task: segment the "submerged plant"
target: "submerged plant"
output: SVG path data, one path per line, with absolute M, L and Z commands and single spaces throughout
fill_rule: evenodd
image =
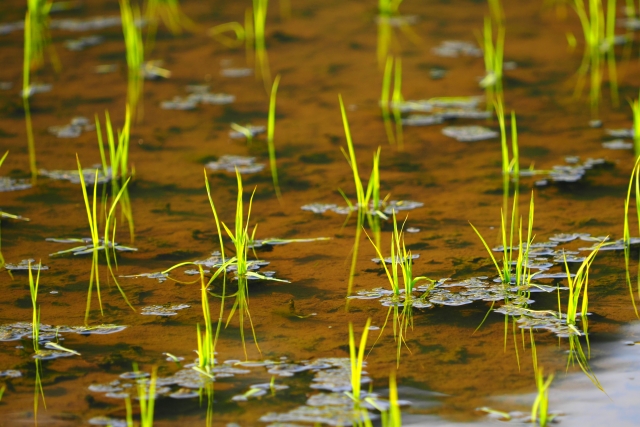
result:
M 406 220 L 399 229 L 394 211 L 393 216 L 394 229 L 390 246 L 390 267 L 388 267 L 380 247 L 370 240 L 379 256 L 392 290 L 391 302 L 384 325 L 381 329 L 380 334 L 381 335 L 388 321 L 390 315 L 393 310 L 393 327 L 394 337 L 397 343 L 397 363 L 399 367 L 402 343 L 406 344 L 405 338 L 409 327 L 413 328 L 413 306 L 416 301 L 423 301 L 429 291 L 417 299 L 413 294 L 417 284 L 422 281 L 427 281 L 434 285 L 434 281 L 425 276 L 413 277 L 413 259 L 411 251 L 406 248 L 403 231 Z
M 144 62 L 144 46 L 142 40 L 141 28 L 138 24 L 140 21 L 140 11 L 139 6 L 131 7 L 129 0 L 120 0 L 120 5 L 122 26 L 126 49 L 126 55 L 128 70 L 128 83 L 127 102 L 131 109 L 133 115 L 137 120 L 141 119 L 143 113 L 141 104 L 143 91 L 143 75 L 141 70 Z

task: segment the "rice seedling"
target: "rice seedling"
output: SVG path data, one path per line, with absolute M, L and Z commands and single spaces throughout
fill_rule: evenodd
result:
M 31 261 L 29 261 L 28 266 L 29 287 L 32 305 L 32 330 L 33 344 L 34 350 L 37 354 L 39 348 L 38 345 L 39 340 L 40 318 L 40 309 L 37 305 L 37 300 L 41 267 L 41 263 L 38 263 L 37 270 L 37 274 L 34 281 L 33 273 L 31 267 Z
M 130 237 L 130 241 L 134 242 L 134 223 L 131 203 L 127 186 L 121 186 L 121 182 L 131 178 L 134 172 L 129 170 L 128 158 L 130 138 L 130 128 L 131 116 L 129 106 L 127 105 L 125 116 L 125 123 L 122 129 L 117 131 L 117 144 L 110 118 L 108 111 L 105 111 L 105 122 L 109 159 L 108 163 L 105 155 L 101 125 L 98 116 L 95 115 L 96 131 L 102 166 L 102 171 L 106 178 L 110 178 L 111 190 L 111 195 L 114 201 L 120 192 L 121 194 L 120 199 L 121 213 L 128 223 Z
M 362 401 L 361 389 L 364 364 L 364 358 L 369 328 L 372 320 L 368 318 L 363 330 L 360 340 L 359 346 L 356 349 L 356 345 L 352 322 L 349 323 L 349 348 L 350 354 L 351 392 L 344 392 L 353 400 L 357 410 Z
M 2 400 L 2 398 L 6 389 L 6 385 L 3 385 L 0 389 L 0 403 Z
M 588 335 L 588 298 L 589 270 L 599 250 L 605 243 L 601 241 L 594 249 L 584 260 L 573 278 L 571 273 L 565 256 L 565 266 L 567 273 L 567 278 L 569 293 L 566 311 L 566 321 L 567 325 L 572 332 L 569 337 L 570 348 L 567 363 L 567 368 L 571 365 L 577 363 L 581 369 L 593 383 L 597 387 L 604 392 L 604 390 L 590 367 L 588 361 L 590 357 L 590 347 Z M 587 353 L 584 352 L 580 341 L 580 336 L 584 336 L 587 346 Z M 577 320 L 579 316 L 582 324 L 582 333 L 577 327 Z M 561 307 L 559 307 L 559 315 L 561 315 Z
M 36 48 L 33 46 L 32 41 L 33 34 L 31 28 L 34 24 L 32 21 L 32 15 L 28 10 L 25 17 L 24 40 L 23 73 L 23 86 L 22 93 L 23 107 L 25 114 L 25 119 L 27 135 L 27 140 L 29 156 L 29 162 L 32 182 L 35 186 L 37 179 L 37 173 L 36 152 L 30 110 L 29 98 L 30 92 L 30 75 L 33 52 Z
M 635 193 L 636 211 L 638 219 L 639 229 L 640 227 L 640 157 L 637 157 L 630 179 L 625 203 L 623 230 L 625 265 L 625 273 L 632 303 L 636 317 L 640 318 L 635 300 L 633 288 L 631 281 L 630 269 L 629 265 L 631 252 L 630 241 L 631 237 L 630 232 L 629 216 L 630 198 L 631 200 L 632 187 L 635 187 Z M 638 295 L 640 299 L 640 274 L 637 274 L 637 281 Z
M 394 211 L 393 216 L 394 231 L 392 235 L 390 247 L 390 267 L 388 267 L 380 247 L 368 236 L 382 262 L 383 267 L 393 293 L 392 298 L 393 303 L 389 308 L 384 324 L 380 331 L 379 337 L 381 336 L 393 310 L 393 331 L 397 346 L 397 365 L 399 366 L 402 343 L 406 345 L 405 338 L 409 327 L 413 328 L 413 304 L 417 298 L 413 294 L 416 285 L 422 281 L 427 281 L 434 285 L 434 281 L 425 276 L 413 277 L 413 260 L 411 251 L 406 248 L 403 231 L 406 219 L 399 229 Z M 424 299 L 429 291 L 419 298 Z
M 403 141 L 402 122 L 400 106 L 404 100 L 402 96 L 401 86 L 402 82 L 402 72 L 401 59 L 388 56 L 386 61 L 382 84 L 382 90 L 380 102 L 383 120 L 389 143 L 393 144 L 397 143 L 399 149 L 403 149 Z M 394 75 L 392 95 L 390 97 L 392 73 Z M 395 122 L 395 134 L 391 124 L 391 114 Z
M 494 105 L 499 124 L 501 137 L 502 170 L 503 184 L 503 210 L 507 213 L 510 182 L 512 176 L 515 182 L 515 188 L 517 189 L 519 185 L 519 152 L 517 128 L 515 112 L 511 111 L 511 154 L 510 156 L 507 140 L 507 135 L 505 123 L 504 107 L 501 99 L 498 99 Z
M 634 149 L 634 153 L 636 158 L 640 157 L 640 92 L 639 94 L 639 98 L 629 102 L 633 113 L 633 133 Z
M 501 12 L 494 11 L 500 6 L 498 1 L 494 1 L 489 4 L 498 4 L 498 6 L 491 7 L 492 13 L 490 17 L 485 17 L 483 35 L 481 44 L 484 56 L 485 68 L 486 75 L 480 82 L 480 86 L 485 89 L 488 110 L 490 111 L 496 103 L 501 103 L 503 96 L 502 78 L 503 76 L 503 58 L 504 52 L 505 30 Z M 494 26 L 496 26 L 497 33 L 495 41 L 493 36 L 494 32 Z
M 132 115 L 138 120 L 142 119 L 143 112 L 142 105 L 143 84 L 144 80 L 141 70 L 144 62 L 144 46 L 142 40 L 141 29 L 138 25 L 141 14 L 138 6 L 131 7 L 129 0 L 119 0 L 120 4 L 122 25 L 123 32 L 126 49 L 126 55 L 128 70 L 128 83 L 127 102 L 132 111 Z
M 383 121 L 388 140 L 390 144 L 395 144 L 395 135 L 391 123 L 390 97 L 389 95 L 391 87 L 391 81 L 393 69 L 394 57 L 389 55 L 386 60 L 382 83 L 382 89 L 380 103 Z
M 278 179 L 276 160 L 276 154 L 274 142 L 276 103 L 276 96 L 280 79 L 280 75 L 277 75 L 273 83 L 270 95 L 269 111 L 268 118 L 267 137 L 268 147 L 270 166 L 275 192 L 278 199 L 281 200 L 281 194 Z
M 578 78 L 574 94 L 577 98 L 581 95 L 587 74 L 590 74 L 590 93 L 589 97 L 592 117 L 597 118 L 601 97 L 601 88 L 603 76 L 603 67 L 606 59 L 607 64 L 611 99 L 614 106 L 618 106 L 618 95 L 617 76 L 614 47 L 616 12 L 616 0 L 607 0 L 606 9 L 602 0 L 588 0 L 588 4 L 585 8 L 584 0 L 574 0 L 574 7 L 581 24 L 585 41 L 585 49 L 582 61 L 578 71 Z
M 159 21 L 161 20 L 168 29 L 175 35 L 182 33 L 183 30 L 192 30 L 196 27 L 193 22 L 181 9 L 179 0 L 148 0 L 146 4 L 145 15 L 147 22 L 147 38 L 145 47 L 148 52 L 152 52 Z
M 341 109 L 342 120 L 348 147 L 348 155 L 342 147 L 341 149 L 350 166 L 353 174 L 356 193 L 356 203 L 355 207 L 342 191 L 341 192 L 350 209 L 357 212 L 357 220 L 355 242 L 352 251 L 352 259 L 348 283 L 347 296 L 351 294 L 355 272 L 362 227 L 366 218 L 373 233 L 376 245 L 380 247 L 380 218 L 387 219 L 386 215 L 380 211 L 382 201 L 380 197 L 379 163 L 380 151 L 380 146 L 374 155 L 372 171 L 368 183 L 366 192 L 358 171 L 357 161 L 349 127 L 348 120 L 341 95 L 339 95 L 339 101 Z
M 255 61 L 256 78 L 261 78 L 265 87 L 265 91 L 269 92 L 269 86 L 271 83 L 270 67 L 269 66 L 265 40 L 265 29 L 267 13 L 268 0 L 253 0 L 253 36 L 255 44 Z

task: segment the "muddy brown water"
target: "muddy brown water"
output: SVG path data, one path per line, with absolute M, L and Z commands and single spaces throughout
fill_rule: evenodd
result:
M 348 357 L 348 322 L 359 332 L 369 316 L 380 327 L 387 313 L 375 300 L 353 300 L 344 310 L 355 219 L 343 227 L 344 217 L 330 213 L 316 215 L 299 208 L 311 202 L 343 203 L 338 188 L 354 194 L 351 172 L 339 149 L 346 146 L 338 105 L 339 92 L 345 100 L 362 176 L 369 175 L 372 153 L 381 145 L 381 190 L 395 199 L 418 200 L 425 206 L 409 212 L 408 226 L 420 228 L 420 233 L 406 235 L 407 244 L 420 254 L 413 271 L 437 279 L 495 275 L 490 259 L 469 225 L 469 220 L 494 244 L 498 244 L 502 199 L 499 139 L 469 143 L 458 142 L 441 134 L 442 125 L 404 128 L 404 151 L 388 144 L 378 105 L 382 73 L 376 61 L 375 1 L 292 1 L 292 18 L 283 21 L 271 3 L 266 28 L 271 75 L 281 74 L 275 135 L 282 201 L 276 199 L 268 170 L 244 177 L 246 196 L 257 187 L 250 224 L 259 224 L 256 236 L 288 238 L 331 237 L 329 241 L 285 245 L 256 251 L 288 283 L 262 282 L 250 283 L 250 309 L 261 352 L 247 339 L 248 358 L 306 360 L 324 357 Z M 183 2 L 184 12 L 198 23 L 197 31 L 172 37 L 161 25 L 155 48 L 146 59 L 161 59 L 173 75 L 168 80 L 144 82 L 144 118 L 132 128 L 130 159 L 137 172 L 130 191 L 135 223 L 135 252 L 120 255 L 118 275 L 161 271 L 178 262 L 205 258 L 219 246 L 204 186 L 203 163 L 224 154 L 250 155 L 268 163 L 265 136 L 258 136 L 251 146 L 228 137 L 229 122 L 266 125 L 268 98 L 262 83 L 253 77 L 229 78 L 220 75 L 223 64 L 247 67 L 244 49 L 229 50 L 204 34 L 212 25 L 241 20 L 249 2 Z M 634 159 L 631 152 L 603 149 L 604 131 L 587 126 L 591 116 L 586 98 L 571 97 L 583 44 L 571 52 L 565 40 L 568 31 L 581 40 L 581 28 L 571 9 L 563 14 L 538 2 L 516 1 L 506 5 L 506 58 L 519 66 L 505 73 L 506 109 L 517 111 L 522 167 L 551 168 L 570 155 L 607 159 L 607 166 L 590 172 L 580 183 L 534 188 L 532 178 L 522 179 L 521 213 L 526 211 L 532 187 L 535 200 L 535 235 L 539 242 L 558 232 L 622 236 L 623 200 Z M 0 425 L 84 425 L 94 416 L 124 417 L 124 402 L 87 390 L 90 384 L 111 382 L 137 362 L 145 372 L 156 366 L 165 377 L 178 368 L 161 355 L 166 352 L 192 359 L 196 345 L 196 323 L 203 323 L 199 285 L 141 278 L 120 280 L 137 313 L 128 308 L 113 285 L 106 285 L 106 266 L 102 264 L 104 317 L 100 315 L 94 294 L 89 324 L 114 323 L 129 326 L 117 335 L 66 335 L 62 344 L 83 354 L 42 363 L 45 408 L 40 404 L 36 416 L 33 407 L 35 373 L 30 340 L 3 342 L 0 346 L 0 370 L 18 369 L 24 376 L 2 381 L 7 387 L 0 403 Z M 476 408 L 487 405 L 505 411 L 530 409 L 535 387 L 530 350 L 519 345 L 520 368 L 511 335 L 504 349 L 504 317 L 493 313 L 475 334 L 491 303 L 476 302 L 470 305 L 417 310 L 398 369 L 399 391 L 415 401 L 404 416 L 422 416 L 420 425 L 488 421 Z M 73 115 L 91 117 L 108 109 L 116 126 L 122 126 L 126 99 L 126 65 L 120 27 L 100 31 L 106 42 L 77 53 L 64 49 L 63 41 L 89 34 L 54 29 L 51 36 L 63 67 L 58 76 L 47 66 L 32 79 L 53 84 L 53 90 L 30 99 L 39 168 L 74 169 L 76 152 L 85 166 L 100 162 L 94 131 L 73 139 L 57 139 L 46 128 L 67 123 Z M 2 210 L 30 218 L 30 222 L 2 221 L 2 253 L 8 263 L 34 257 L 51 269 L 42 273 L 39 299 L 42 323 L 57 325 L 82 325 L 91 264 L 88 257 L 48 257 L 69 246 L 45 241 L 46 237 L 84 237 L 89 235 L 80 186 L 41 178 L 33 189 L 1 193 Z M 391 51 L 403 57 L 403 98 L 483 95 L 477 83 L 485 68 L 481 57 L 442 58 L 431 52 L 443 40 L 475 41 L 489 8 L 480 1 L 403 2 L 401 12 L 420 17 L 412 28 L 421 40 L 415 45 L 398 30 Z M 590 277 L 591 344 L 596 375 L 606 375 L 612 364 L 598 365 L 599 356 L 616 352 L 625 325 L 635 319 L 624 277 L 624 259 L 619 251 L 599 254 Z M 0 92 L 0 151 L 10 150 L 2 174 L 24 178 L 28 173 L 26 134 L 18 89 L 21 85 L 22 31 L 0 36 L 0 81 L 13 82 L 13 89 Z M 290 385 L 289 391 L 239 404 L 230 398 L 271 377 L 264 370 L 254 369 L 251 374 L 216 381 L 213 424 L 266 425 L 257 420 L 267 412 L 288 410 L 304 402 L 312 376 L 302 375 L 278 380 Z M 632 123 L 626 100 L 636 96 L 640 78 L 637 59 L 619 62 L 621 107 L 610 106 L 606 84 L 600 114 L 606 128 L 630 128 Z M 31 320 L 31 309 L 26 274 L 0 274 L 0 324 Z M 540 365 L 557 376 L 552 389 L 581 374 L 572 366 L 565 377 L 567 342 L 545 331 L 536 333 Z M 155 425 L 205 425 L 206 401 L 161 399 L 157 405 Z M 226 106 L 200 105 L 193 111 L 161 110 L 160 102 L 185 94 L 186 84 L 208 84 L 212 91 L 236 95 L 236 102 Z M 389 326 L 366 360 L 375 389 L 384 389 L 396 362 L 393 335 Z M 235 179 L 232 174 L 208 172 L 213 198 L 224 222 L 232 223 L 235 210 Z M 388 286 L 382 271 L 370 261 L 376 251 L 362 238 L 354 290 Z M 237 318 L 221 333 L 217 359 L 244 359 Z M 53 18 L 118 15 L 117 2 L 95 1 Z M 169 318 L 139 315 L 142 306 L 180 302 L 192 306 Z M 21 1 L 5 1 L 0 9 L 2 23 L 20 20 L 25 9 Z M 556 296 L 535 294 L 535 309 L 557 309 Z M 117 64 L 116 73 L 95 74 L 96 65 Z M 429 79 L 432 66 L 448 70 L 443 80 Z M 302 319 L 288 315 L 291 298 L 298 313 L 318 315 Z M 499 396 L 529 396 L 501 405 L 494 401 Z M 637 406 L 618 425 L 635 425 Z M 121 223 L 117 239 L 127 245 L 129 237 Z M 382 238 L 386 249 L 392 228 L 386 222 Z M 574 425 L 569 409 L 561 423 Z M 214 318 L 220 303 L 211 297 Z M 495 120 L 479 123 L 497 129 Z M 566 385 L 561 392 L 568 396 L 573 389 Z M 477 124 L 465 119 L 454 124 Z M 603 385 L 616 389 L 616 381 Z

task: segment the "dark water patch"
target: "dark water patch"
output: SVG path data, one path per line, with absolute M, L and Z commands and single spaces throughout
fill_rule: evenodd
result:
M 112 104 L 116 98 L 110 97 L 105 97 L 87 98 L 79 96 L 74 97 L 65 99 L 62 105 L 63 110 L 75 111 L 78 107 L 84 105 L 107 104 Z
M 322 153 L 315 153 L 300 155 L 299 159 L 302 163 L 311 164 L 329 164 L 335 161 L 336 159 L 333 153 L 328 153 L 324 152 Z
M 242 111 L 236 110 L 233 106 L 227 105 L 222 107 L 222 113 L 213 119 L 216 123 L 224 123 L 226 127 L 230 123 L 250 123 L 258 120 L 259 119 L 263 120 L 267 117 L 266 105 L 264 111 L 257 110 L 249 111 Z M 283 117 L 277 114 L 276 113 L 276 120 Z
M 282 31 L 277 30 L 270 34 L 268 37 L 269 40 L 272 40 L 278 43 L 283 43 L 285 44 L 299 42 L 303 40 L 301 37 Z
M 552 151 L 546 147 L 538 146 L 532 146 L 526 145 L 528 146 L 523 146 L 519 147 L 519 152 L 522 157 L 533 158 L 538 158 L 547 156 Z
M 1 129 L 0 130 L 0 138 L 12 138 L 17 136 L 17 134 L 13 133 L 6 132 L 5 130 Z
M 602 198 L 609 198 L 613 197 L 622 201 L 626 195 L 626 189 L 620 186 L 606 185 L 590 185 L 588 180 L 582 183 L 561 183 L 564 185 L 557 185 L 558 188 L 563 197 L 568 197 L 575 200 L 596 200 Z
M 182 250 L 177 250 L 172 252 L 164 253 L 157 254 L 153 259 L 161 261 L 186 261 L 200 257 L 204 254 L 198 251 Z

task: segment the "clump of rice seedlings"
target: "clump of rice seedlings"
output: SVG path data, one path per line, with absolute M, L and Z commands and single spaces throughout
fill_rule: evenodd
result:
M 588 360 L 590 357 L 590 348 L 588 334 L 588 301 L 589 270 L 599 250 L 606 243 L 602 242 L 584 259 L 573 279 L 565 255 L 565 266 L 567 273 L 567 277 L 569 294 L 566 311 L 566 323 L 570 330 L 575 332 L 569 336 L 570 349 L 567 364 L 567 368 L 577 362 L 581 369 L 593 383 L 597 387 L 604 392 L 602 387 L 589 365 Z M 587 354 L 583 350 L 580 341 L 580 336 L 584 336 L 587 344 Z M 577 327 L 577 319 L 579 316 L 582 324 L 582 333 Z M 558 292 L 559 304 L 560 302 L 560 297 Z
M 85 315 L 85 324 L 87 324 L 91 305 L 91 298 L 94 281 L 96 285 L 96 289 L 101 313 L 103 315 L 100 289 L 99 266 L 99 255 L 100 251 L 104 250 L 109 270 L 114 281 L 117 287 L 127 304 L 135 311 L 118 282 L 111 266 L 109 251 L 112 245 L 111 237 L 115 235 L 115 224 L 113 217 L 118 202 L 125 190 L 129 181 L 126 182 L 112 201 L 112 204 L 106 217 L 104 234 L 101 241 L 99 233 L 99 226 L 97 214 L 97 183 L 98 170 L 96 173 L 94 182 L 92 203 L 90 203 L 87 193 L 86 184 L 79 159 L 76 155 L 83 196 L 91 235 L 92 247 L 92 263 Z
M 207 193 L 218 233 L 222 259 L 223 263 L 202 288 L 206 291 L 216 278 L 223 274 L 223 287 L 221 295 L 214 295 L 221 298 L 221 307 L 218 322 L 218 329 L 215 334 L 208 328 L 211 324 L 207 297 L 203 293 L 203 309 L 206 325 L 204 339 L 202 339 L 199 331 L 199 353 L 207 355 L 209 361 L 213 361 L 213 353 L 222 323 L 227 327 L 237 310 L 240 324 L 240 331 L 245 357 L 248 357 L 245 341 L 244 329 L 245 319 L 249 322 L 256 347 L 260 353 L 254 326 L 249 308 L 249 295 L 248 280 L 255 279 L 285 282 L 288 281 L 266 276 L 249 270 L 248 254 L 251 242 L 255 240 L 256 227 L 250 234 L 249 225 L 254 191 L 250 199 L 245 223 L 243 201 L 243 188 L 241 174 L 236 170 L 238 190 L 236 208 L 234 231 L 230 230 L 224 222 L 220 221 L 211 194 L 210 187 L 205 170 L 205 181 Z M 226 272 L 229 267 L 234 271 L 237 281 L 238 290 L 233 294 L 227 296 L 226 285 Z M 225 257 L 222 229 L 226 232 L 227 236 L 231 239 L 235 249 L 235 256 L 230 258 Z M 234 302 L 225 323 L 223 317 L 223 310 L 225 298 L 234 297 Z M 186 262 L 175 265 L 162 273 L 167 273 L 179 267 L 194 263 Z M 206 366 L 201 367 L 206 373 Z
M 628 285 L 632 303 L 636 316 L 640 318 L 635 300 L 631 278 L 629 265 L 631 252 L 630 241 L 631 237 L 630 232 L 629 217 L 630 197 L 631 199 L 632 188 L 635 184 L 635 191 L 636 211 L 638 218 L 638 223 L 640 228 L 640 157 L 637 157 L 630 179 L 627 194 L 625 201 L 624 222 L 623 238 L 624 242 L 625 267 L 626 275 L 626 280 Z M 638 295 L 640 299 L 640 274 L 637 274 L 637 281 Z
M 357 220 L 355 242 L 352 251 L 352 259 L 348 283 L 347 296 L 351 294 L 353 283 L 362 228 L 366 218 L 373 233 L 376 245 L 380 247 L 380 218 L 388 219 L 380 210 L 382 202 L 380 198 L 379 163 L 380 151 L 380 146 L 374 155 L 372 171 L 365 191 L 358 169 L 357 162 L 345 109 L 341 95 L 339 95 L 339 99 L 344 129 L 348 147 L 348 155 L 342 147 L 341 149 L 352 170 L 356 192 L 356 198 L 357 202 L 355 207 L 342 191 L 341 192 L 351 211 L 357 211 Z
M 511 220 L 509 225 L 507 225 L 504 210 L 501 210 L 501 227 L 500 231 L 502 240 L 503 256 L 501 266 L 496 259 L 491 249 L 476 227 L 470 224 L 473 229 L 480 239 L 488 252 L 491 258 L 503 285 L 508 286 L 515 284 L 519 287 L 527 284 L 531 277 L 530 273 L 526 267 L 529 255 L 529 249 L 533 241 L 532 229 L 534 214 L 534 202 L 533 191 L 531 196 L 526 240 L 522 240 L 522 219 L 519 220 L 519 240 L 517 248 L 513 246 L 516 223 L 516 214 L 518 199 L 518 193 L 516 189 L 514 196 L 513 206 L 511 212 Z M 518 255 L 514 259 L 514 253 L 517 249 Z M 513 267 L 515 263 L 515 272 Z
M 394 211 L 393 216 L 394 229 L 391 240 L 390 249 L 390 267 L 388 267 L 380 247 L 370 239 L 380 259 L 393 292 L 392 299 L 393 304 L 389 308 L 385 322 L 380 332 L 381 335 L 393 310 L 393 327 L 394 337 L 397 343 L 397 363 L 399 367 L 402 343 L 406 344 L 405 338 L 409 327 L 413 328 L 413 304 L 418 298 L 414 297 L 413 293 L 417 284 L 422 281 L 428 281 L 433 285 L 434 281 L 425 276 L 414 277 L 413 272 L 412 252 L 406 249 L 403 231 L 406 219 L 399 229 Z M 425 294 L 419 298 L 425 298 Z
M 147 34 L 146 50 L 149 52 L 152 50 L 159 21 L 161 20 L 168 29 L 175 35 L 182 33 L 183 30 L 190 30 L 194 29 L 195 25 L 191 19 L 182 11 L 179 0 L 148 0 L 146 5 L 145 16 L 148 25 Z
M 142 104 L 141 106 L 144 79 L 141 71 L 144 61 L 144 46 L 142 40 L 141 28 L 138 25 L 141 15 L 139 6 L 131 7 L 129 0 L 120 0 L 122 26 L 126 49 L 126 55 L 128 70 L 128 83 L 127 102 L 131 109 L 134 117 L 138 120 L 142 118 Z
M 498 0 L 490 2 L 492 12 L 490 17 L 485 17 L 482 41 L 482 48 L 484 56 L 485 68 L 486 75 L 480 82 L 480 86 L 485 88 L 487 104 L 487 107 L 490 111 L 496 102 L 501 102 L 503 97 L 502 79 L 503 75 L 503 60 L 505 33 L 504 22 L 502 16 L 501 7 Z M 495 25 L 497 33 L 495 41 L 493 36 Z
M 276 105 L 276 96 L 278 87 L 280 80 L 280 75 L 277 75 L 273 83 L 270 95 L 269 112 L 268 116 L 267 139 L 269 156 L 270 166 L 275 192 L 278 199 L 281 200 L 281 194 L 278 179 L 274 140 Z
M 585 49 L 581 65 L 578 71 L 578 78 L 574 94 L 577 98 L 581 95 L 587 74 L 590 74 L 590 106 L 593 119 L 597 117 L 601 96 L 601 88 L 603 76 L 603 68 L 606 59 L 607 64 L 611 99 L 614 106 L 618 106 L 618 92 L 614 45 L 615 34 L 616 4 L 615 0 L 607 0 L 606 9 L 603 0 L 589 0 L 586 8 L 583 0 L 574 0 L 574 7 L 581 24 L 585 41 Z
M 269 92 L 269 86 L 271 82 L 271 78 L 265 41 L 265 29 L 267 13 L 268 0 L 253 0 L 253 36 L 255 44 L 255 60 L 256 78 L 261 78 L 263 82 L 266 91 Z

